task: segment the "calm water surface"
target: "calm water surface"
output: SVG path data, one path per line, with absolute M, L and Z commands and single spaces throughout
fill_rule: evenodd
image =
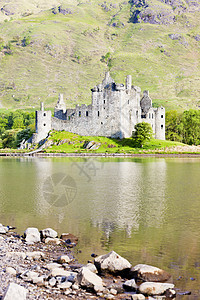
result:
M 200 299 L 200 159 L 144 158 L 126 159 L 112 158 L 21 158 L 0 158 L 0 223 L 16 226 L 18 232 L 22 233 L 27 227 L 34 226 L 40 229 L 51 227 L 60 232 L 70 232 L 80 237 L 76 255 L 81 262 L 86 263 L 92 253 L 102 254 L 114 250 L 129 260 L 132 264 L 145 263 L 154 265 L 163 268 L 173 274 L 175 284 L 181 291 L 191 290 L 193 295 L 180 298 L 183 299 Z M 83 250 L 80 254 L 78 250 Z

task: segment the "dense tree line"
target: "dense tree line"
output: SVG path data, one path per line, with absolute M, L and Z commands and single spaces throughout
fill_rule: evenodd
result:
M 20 144 L 23 139 L 27 140 L 32 134 L 34 132 L 35 128 L 35 113 L 33 112 L 27 112 L 19 110 L 15 110 L 17 111 L 0 113 L 0 148 L 15 148 L 19 147 Z
M 200 143 L 200 110 L 196 110 L 190 109 L 190 110 L 180 113 L 174 110 L 166 112 L 166 139 L 168 140 L 182 142 L 186 144 L 193 145 L 199 145 Z

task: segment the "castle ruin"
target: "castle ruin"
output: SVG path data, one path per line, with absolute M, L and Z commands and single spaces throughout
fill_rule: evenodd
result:
M 108 72 L 107 72 L 101 84 L 95 86 L 92 90 L 92 103 L 89 105 L 78 105 L 73 109 L 67 109 L 63 99 L 63 95 L 59 95 L 59 99 L 54 111 L 54 116 L 52 116 L 51 111 L 45 111 L 42 103 L 41 106 L 41 110 L 36 112 L 36 133 L 33 137 L 33 143 L 37 143 L 48 136 L 50 130 L 62 131 L 63 130 L 84 136 L 102 136 L 121 139 L 131 137 L 136 123 L 145 122 L 149 123 L 152 127 L 155 138 L 158 139 L 165 140 L 165 110 L 163 107 L 155 108 L 152 107 L 152 102 L 148 91 L 144 91 L 142 98 L 140 96 L 141 92 L 140 88 L 132 85 L 132 79 L 131 75 L 127 75 L 125 85 L 115 83 Z

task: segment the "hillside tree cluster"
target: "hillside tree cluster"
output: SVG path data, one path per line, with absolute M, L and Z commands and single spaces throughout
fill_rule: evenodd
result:
M 200 143 L 200 110 L 196 110 L 190 109 L 190 110 L 180 113 L 175 110 L 173 110 L 166 112 L 166 139 L 168 140 L 181 142 L 190 145 L 199 145 Z
M 22 140 L 28 140 L 31 136 L 35 130 L 35 112 L 26 112 L 21 110 L 18 110 L 10 112 L 5 112 L 0 114 L 0 148 L 17 148 L 19 147 Z

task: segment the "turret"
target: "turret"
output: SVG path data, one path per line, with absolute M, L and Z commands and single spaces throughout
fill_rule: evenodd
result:
M 40 110 L 43 111 L 44 111 L 44 102 L 41 102 L 40 105 Z
M 132 76 L 131 75 L 127 75 L 126 80 L 126 88 L 127 90 L 131 90 L 132 84 Z
M 45 139 L 48 135 L 48 134 L 51 129 L 51 111 L 45 111 L 44 108 L 44 104 L 45 103 L 41 102 L 41 109 L 42 110 L 36 111 L 36 134 L 34 134 L 33 143 L 37 143 L 43 139 Z

